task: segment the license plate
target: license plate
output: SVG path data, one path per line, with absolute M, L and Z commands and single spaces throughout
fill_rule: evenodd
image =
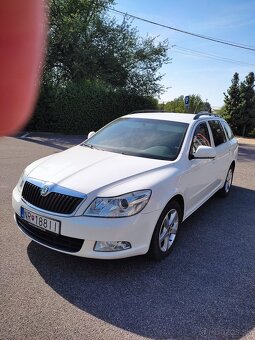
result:
M 21 208 L 21 217 L 28 222 L 34 226 L 38 228 L 43 230 L 52 232 L 58 234 L 59 234 L 60 230 L 60 221 L 54 220 L 55 219 L 50 219 L 40 215 L 34 213 L 22 207 Z

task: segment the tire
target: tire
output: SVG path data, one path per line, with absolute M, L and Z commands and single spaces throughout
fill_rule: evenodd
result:
M 222 197 L 226 197 L 228 196 L 231 189 L 233 178 L 234 171 L 234 167 L 235 166 L 231 165 L 228 171 L 224 184 L 223 188 L 218 191 L 219 196 Z
M 176 235 L 181 222 L 182 216 L 180 205 L 175 201 L 170 201 L 164 209 L 160 216 L 158 221 L 155 227 L 151 241 L 149 252 L 150 257 L 156 260 L 161 260 L 168 256 L 171 251 L 172 251 L 173 245 L 176 239 Z

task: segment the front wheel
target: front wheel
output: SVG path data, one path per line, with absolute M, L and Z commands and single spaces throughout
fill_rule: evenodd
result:
M 173 201 L 167 205 L 160 216 L 155 228 L 152 238 L 149 253 L 152 258 L 156 260 L 160 260 L 168 256 L 172 249 L 174 243 L 176 239 L 176 235 L 181 221 L 181 211 L 180 206 L 177 202 Z
M 218 192 L 221 197 L 224 197 L 228 196 L 229 193 L 232 185 L 234 171 L 233 164 L 229 169 L 227 174 L 225 182 L 223 188 L 218 191 L 220 192 Z

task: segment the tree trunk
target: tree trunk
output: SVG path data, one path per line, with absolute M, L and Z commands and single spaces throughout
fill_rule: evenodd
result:
M 244 124 L 242 131 L 242 137 L 246 136 L 245 135 L 246 129 L 246 124 Z

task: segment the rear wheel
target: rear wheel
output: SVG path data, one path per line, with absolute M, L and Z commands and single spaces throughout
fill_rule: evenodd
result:
M 173 201 L 167 205 L 160 216 L 155 228 L 152 238 L 149 252 L 152 258 L 157 259 L 155 260 L 160 260 L 168 256 L 172 249 L 174 243 L 176 239 L 176 235 L 181 221 L 181 211 L 180 207 L 178 203 Z
M 233 179 L 234 169 L 233 165 L 232 164 L 228 171 L 225 182 L 223 188 L 218 191 L 220 192 L 218 192 L 221 197 L 225 197 L 228 196 L 229 193 L 231 188 Z

